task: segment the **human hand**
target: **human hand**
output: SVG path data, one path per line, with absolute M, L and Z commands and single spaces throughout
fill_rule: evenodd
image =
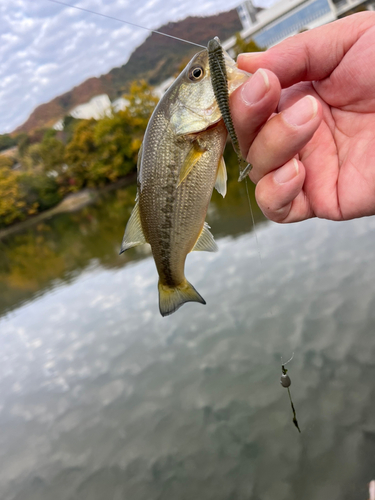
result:
M 314 216 L 334 220 L 344 220 L 375 214 L 375 13 L 367 12 L 354 15 L 287 39 L 263 53 L 241 54 L 238 58 L 239 68 L 256 74 L 231 96 L 231 108 L 234 122 L 243 156 L 254 166 L 249 176 L 256 185 L 256 198 L 261 209 L 269 219 L 282 223 L 300 221 Z

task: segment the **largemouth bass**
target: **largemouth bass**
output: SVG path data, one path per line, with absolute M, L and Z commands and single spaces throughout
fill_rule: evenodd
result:
M 207 49 L 197 53 L 160 100 L 149 121 L 138 158 L 137 175 L 138 189 L 136 203 L 126 228 L 121 248 L 121 253 L 127 249 L 146 242 L 150 244 L 159 276 L 159 308 L 163 316 L 171 314 L 186 302 L 193 301 L 205 304 L 204 299 L 185 278 L 184 269 L 187 254 L 194 250 L 216 251 L 217 247 L 205 221 L 206 213 L 214 186 L 224 197 L 226 192 L 226 169 L 223 156 L 227 135 L 227 131 L 213 91 Z M 229 95 L 250 76 L 239 69 L 229 55 L 224 54 Z

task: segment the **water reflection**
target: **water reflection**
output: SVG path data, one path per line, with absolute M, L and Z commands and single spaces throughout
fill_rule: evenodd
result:
M 194 253 L 188 257 L 186 275 L 207 300 L 207 305 L 187 304 L 171 317 L 160 318 L 157 305 L 157 276 L 153 260 L 135 252 L 126 266 L 118 255 L 118 218 L 124 217 L 112 209 L 124 194 L 118 193 L 104 199 L 101 207 L 92 206 L 74 215 L 75 225 L 64 215 L 45 224 L 52 229 L 35 232 L 34 241 L 42 236 L 46 248 L 58 258 L 38 277 L 33 277 L 44 261 L 36 250 L 34 274 L 30 263 L 27 282 L 29 297 L 42 289 L 44 293 L 0 319 L 0 497 L 5 500 L 49 500 L 53 497 L 76 500 L 130 499 L 135 500 L 213 499 L 218 500 L 367 499 L 367 484 L 375 474 L 375 310 L 374 217 L 341 224 L 313 220 L 289 226 L 259 225 L 260 262 L 254 233 L 246 232 L 250 216 L 238 193 L 227 207 L 216 202 L 210 215 L 213 231 L 218 220 L 226 220 L 217 254 Z M 279 383 L 282 356 L 286 360 L 294 352 L 294 359 L 288 366 L 302 435 L 293 426 L 287 394 Z M 14 269 L 8 244 L 8 271 Z M 16 294 L 14 283 L 9 278 L 5 285 Z M 60 236 L 52 228 L 65 227 Z M 52 288 L 56 279 L 61 286 Z M 21 250 L 17 261 L 22 265 Z
M 57 215 L 24 231 L 9 236 L 0 240 L 0 315 L 37 295 L 76 278 L 87 267 L 119 268 L 129 262 L 141 259 L 150 254 L 145 246 L 132 249 L 121 256 L 118 255 L 125 226 L 134 205 L 136 185 L 104 194 L 92 204 L 76 212 Z M 228 193 L 225 200 L 215 191 L 208 215 L 208 221 L 212 225 L 216 238 L 229 234 L 235 235 L 251 230 L 252 223 L 244 186 L 237 183 L 237 166 L 235 160 L 229 172 Z M 265 220 L 253 200 L 254 213 L 257 221 Z

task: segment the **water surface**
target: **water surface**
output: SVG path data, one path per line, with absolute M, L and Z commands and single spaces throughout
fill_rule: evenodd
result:
M 232 179 L 226 200 L 215 197 L 207 217 L 220 247 L 219 253 L 195 252 L 188 257 L 186 275 L 207 301 L 207 306 L 189 303 L 172 316 L 162 319 L 157 308 L 157 273 L 147 248 L 132 249 L 119 258 L 120 239 L 134 200 L 134 189 L 121 189 L 74 214 L 62 214 L 0 242 L 0 498 L 6 500 L 129 500 L 274 500 L 293 499 L 318 500 L 368 499 L 367 483 L 375 477 L 375 268 L 374 256 L 375 218 L 369 218 L 343 223 L 312 220 L 288 226 L 266 223 L 256 209 L 257 245 L 244 189 Z M 292 382 L 291 389 L 302 434 L 294 428 L 287 392 L 280 386 L 281 364 L 294 353 L 294 359 L 288 366 Z

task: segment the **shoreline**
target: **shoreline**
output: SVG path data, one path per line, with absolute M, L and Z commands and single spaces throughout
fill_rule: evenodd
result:
M 136 172 L 134 172 L 112 183 L 100 188 L 86 188 L 76 193 L 69 194 L 57 205 L 38 214 L 33 215 L 22 221 L 13 224 L 6 228 L 0 230 L 0 240 L 12 234 L 32 226 L 37 223 L 60 213 L 74 212 L 92 203 L 103 194 L 110 191 L 133 184 L 136 180 Z

